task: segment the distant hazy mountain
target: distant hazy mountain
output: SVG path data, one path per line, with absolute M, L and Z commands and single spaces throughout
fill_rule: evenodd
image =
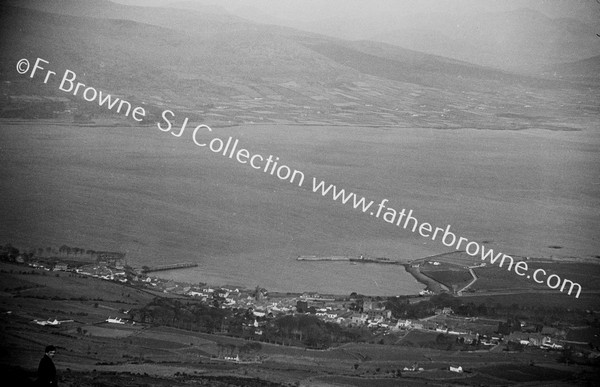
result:
M 539 12 L 528 9 L 520 9 L 515 11 L 455 17 L 431 14 L 416 17 L 414 22 L 407 21 L 402 27 L 388 32 L 375 35 L 373 39 L 407 48 L 487 66 L 516 70 L 523 70 L 536 73 L 545 65 L 573 61 L 600 54 L 600 46 L 596 36 L 597 26 L 570 18 L 551 19 Z
M 465 89 L 474 89 L 478 88 L 474 80 L 489 82 L 500 81 L 508 83 L 521 82 L 527 82 L 532 80 L 489 68 L 447 58 L 435 56 L 386 44 L 367 41 L 345 42 L 327 41 L 311 46 L 314 50 L 331 59 L 363 73 L 372 75 L 387 79 L 444 89 L 448 88 Z M 484 88 L 489 87 L 489 83 L 482 85 Z
M 550 77 L 566 79 L 596 86 L 600 85 L 600 56 L 595 56 L 593 57 L 578 61 L 567 63 L 563 63 L 547 67 L 545 74 Z
M 551 17 L 537 10 L 524 8 L 501 12 L 484 12 L 475 8 L 467 11 L 463 8 L 455 13 L 433 11 L 425 13 L 416 13 L 409 7 L 397 7 L 395 12 L 388 15 L 376 14 L 349 17 L 327 14 L 314 21 L 289 20 L 280 19 L 251 10 L 245 13 L 249 19 L 265 23 L 292 26 L 296 28 L 348 40 L 375 40 L 422 52 L 512 71 L 539 73 L 540 67 L 548 65 L 579 60 L 600 54 L 600 46 L 596 35 L 600 29 L 593 15 L 600 17 L 600 7 L 579 2 L 566 3 L 557 1 L 544 7 Z
M 164 8 L 169 8 L 186 9 L 200 12 L 206 14 L 218 15 L 229 14 L 226 10 L 220 6 L 208 4 L 203 4 L 193 1 L 188 0 L 186 1 L 174 1 L 167 4 Z
M 31 0 L 8 0 L 5 4 L 65 15 L 112 19 L 124 19 L 193 33 L 199 36 L 211 36 L 227 31 L 254 29 L 256 25 L 236 16 L 223 12 L 215 12 L 219 9 L 215 7 L 197 7 L 193 10 L 187 9 L 146 7 L 122 5 L 105 0 L 47 0 L 43 1 Z
M 336 78 L 352 78 L 361 73 L 433 87 L 466 86 L 465 78 L 519 80 L 507 74 L 461 62 L 372 42 L 351 43 L 281 27 L 260 25 L 225 14 L 216 17 L 205 13 L 180 10 L 124 6 L 106 1 L 93 1 L 51 0 L 42 2 L 25 1 L 18 4 L 42 9 L 46 12 L 23 8 L 4 7 L 2 12 L 3 46 L 2 68 L 7 73 L 11 73 L 16 60 L 23 56 L 23 50 L 69 68 L 86 70 L 90 77 L 103 78 L 103 85 L 134 90 L 151 90 L 159 87 L 177 90 L 181 93 L 192 92 L 184 83 L 210 75 L 241 79 L 268 80 L 282 82 L 303 80 L 324 84 Z
M 225 13 L 217 15 L 196 11 L 167 8 L 131 7 L 104 1 L 100 2 L 62 0 L 50 0 L 43 2 L 18 2 L 30 8 L 0 6 L 0 84 L 9 86 L 9 95 L 53 94 L 67 97 L 55 86 L 35 82 L 15 72 L 15 65 L 21 57 L 33 61 L 38 57 L 50 61 L 49 68 L 61 75 L 67 68 L 77 73 L 79 81 L 102 90 L 156 107 L 165 106 L 200 114 L 207 113 L 228 124 L 268 119 L 319 122 L 323 120 L 392 124 L 409 120 L 418 125 L 456 127 L 464 124 L 464 113 L 449 113 L 458 109 L 470 109 L 468 116 L 476 118 L 478 127 L 494 126 L 493 109 L 482 113 L 488 104 L 507 106 L 514 104 L 513 93 L 521 93 L 524 88 L 537 89 L 581 87 L 581 82 L 572 85 L 552 75 L 537 79 L 373 41 L 347 41 L 279 26 L 257 24 Z M 499 90 L 513 90 L 505 95 Z M 427 116 L 420 112 L 426 108 Z

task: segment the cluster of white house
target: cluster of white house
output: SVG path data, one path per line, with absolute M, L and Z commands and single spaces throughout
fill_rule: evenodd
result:
M 292 313 L 311 313 L 323 320 L 346 326 L 365 326 L 389 331 L 412 330 L 432 331 L 459 337 L 467 344 L 477 342 L 487 346 L 494 346 L 502 342 L 515 342 L 525 346 L 540 347 L 546 349 L 560 349 L 564 347 L 556 341 L 556 337 L 561 336 L 549 331 L 533 332 L 514 331 L 507 335 L 491 335 L 487 332 L 483 334 L 449 327 L 443 324 L 432 321 L 413 319 L 393 319 L 391 310 L 386 309 L 369 298 L 365 298 L 360 312 L 348 308 L 349 300 L 339 300 L 314 293 L 305 293 L 296 297 L 268 297 L 266 289 L 257 289 L 253 291 L 241 290 L 234 286 L 211 287 L 207 286 L 196 286 L 139 275 L 132 277 L 133 282 L 146 284 L 164 292 L 197 297 L 208 303 L 217 302 L 220 308 L 241 308 L 250 310 L 255 318 L 253 323 L 247 324 L 251 328 L 256 328 L 255 332 L 258 336 L 263 333 L 261 329 L 265 319 Z M 70 271 L 106 280 L 117 281 L 124 283 L 128 281 L 128 275 L 125 270 L 113 268 L 100 264 L 93 264 L 70 270 L 66 264 L 58 263 L 51 267 L 33 261 L 30 266 L 47 270 Z M 449 315 L 453 313 L 452 308 L 443 308 L 435 311 L 437 315 Z M 110 323 L 123 324 L 123 319 L 109 317 L 106 321 Z M 49 320 L 36 322 L 41 325 L 53 325 Z

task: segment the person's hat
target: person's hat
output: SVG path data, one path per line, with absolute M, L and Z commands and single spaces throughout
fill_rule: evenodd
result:
M 56 351 L 56 350 L 55 346 L 51 345 L 50 345 L 45 348 L 45 353 L 51 352 L 52 351 Z

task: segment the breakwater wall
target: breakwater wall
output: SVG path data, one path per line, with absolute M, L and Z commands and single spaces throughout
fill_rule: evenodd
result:
M 443 289 L 441 284 L 429 277 L 420 272 L 419 268 L 408 264 L 403 264 L 405 270 L 409 273 L 419 282 L 426 285 L 426 289 L 431 291 L 437 294 L 441 293 L 444 289 Z
M 366 263 L 389 264 L 400 264 L 400 262 L 386 258 L 380 257 L 371 257 L 349 256 L 300 256 L 296 259 L 299 261 L 345 261 L 361 263 Z
M 166 265 L 151 267 L 144 268 L 142 271 L 145 273 L 155 272 L 159 271 L 163 271 L 181 269 L 189 268 L 198 266 L 198 264 L 192 263 L 178 263 L 176 264 Z

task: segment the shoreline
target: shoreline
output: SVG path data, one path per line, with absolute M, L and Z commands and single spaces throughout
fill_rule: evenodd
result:
M 420 271 L 418 267 L 414 267 L 410 264 L 403 264 L 405 270 L 410 274 L 420 283 L 425 285 L 427 290 L 434 292 L 436 294 L 443 293 L 441 292 L 446 291 L 449 289 L 444 289 L 445 286 L 436 281 L 422 273 Z
M 227 286 L 242 289 L 253 289 L 257 286 L 263 287 L 271 294 L 280 294 L 301 295 L 305 293 L 318 293 L 322 295 L 332 295 L 338 297 L 346 297 L 353 292 L 363 295 L 375 297 L 406 296 L 418 295 L 427 285 L 405 270 L 402 264 L 386 265 L 372 265 L 364 266 L 346 261 L 309 261 L 297 262 L 301 265 L 307 264 L 306 269 L 302 274 L 303 276 L 310 275 L 311 282 L 300 280 L 294 280 L 290 282 L 285 280 L 278 281 L 274 280 L 267 282 L 244 279 L 218 275 L 214 276 L 197 268 L 182 270 L 175 270 L 151 273 L 151 276 L 162 280 L 171 280 L 183 283 L 198 283 L 198 281 L 211 287 Z M 335 274 L 336 281 L 319 280 L 323 271 L 322 265 L 338 265 L 346 262 L 342 271 Z M 382 270 L 389 274 L 384 281 L 379 279 L 379 274 Z M 310 273 L 317 273 L 317 278 Z M 353 280 L 359 280 L 358 284 Z

